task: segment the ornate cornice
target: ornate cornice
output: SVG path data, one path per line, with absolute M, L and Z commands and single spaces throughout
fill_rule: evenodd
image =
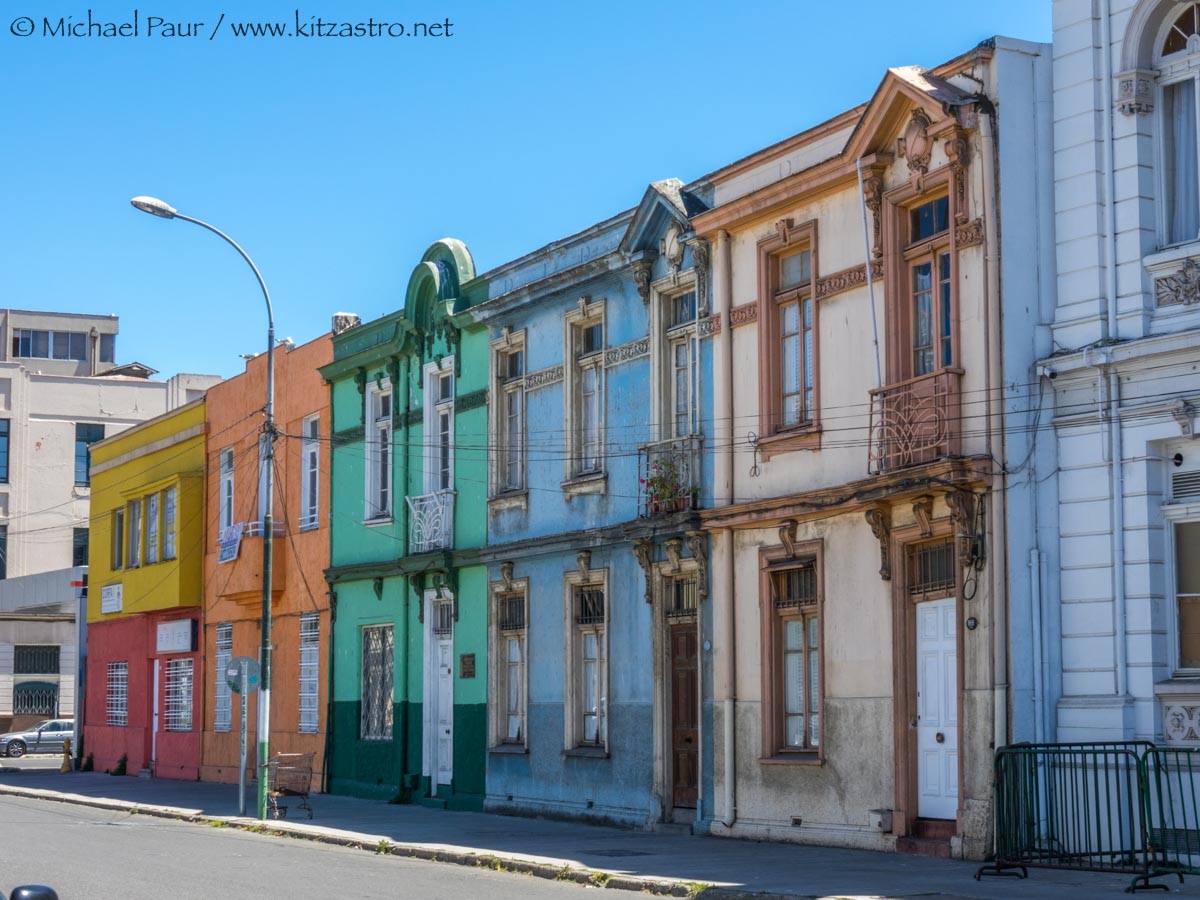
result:
M 819 300 L 838 293 L 865 285 L 867 281 L 865 264 L 839 271 L 818 279 L 816 290 L 816 296 Z M 873 260 L 871 273 L 874 280 L 883 281 L 883 265 L 882 260 Z
M 609 367 L 638 359 L 649 354 L 649 338 L 645 337 L 610 349 L 605 352 L 605 365 Z
M 721 317 L 717 314 L 705 318 L 700 320 L 698 327 L 698 336 L 701 338 L 711 337 L 719 334 L 721 330 Z
M 960 250 L 982 244 L 984 240 L 984 225 L 982 219 L 976 218 L 975 220 L 968 222 L 957 227 L 955 231 L 955 247 Z
M 475 409 L 486 406 L 487 402 L 487 389 L 479 389 L 479 390 L 461 395 L 456 401 L 455 408 L 456 413 L 469 411 Z
M 756 302 L 752 302 L 732 307 L 729 313 L 730 324 L 732 328 L 735 328 L 756 322 L 758 317 L 758 307 Z
M 563 365 L 559 364 L 530 373 L 525 378 L 525 390 L 534 390 L 563 381 Z

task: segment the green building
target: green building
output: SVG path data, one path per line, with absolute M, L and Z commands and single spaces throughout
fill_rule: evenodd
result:
M 487 574 L 478 557 L 486 541 L 488 340 L 486 328 L 472 323 L 466 309 L 486 298 L 486 286 L 476 281 L 473 260 L 462 242 L 446 238 L 431 245 L 410 277 L 403 310 L 334 333 L 334 361 L 320 370 L 332 394 L 331 511 L 331 566 L 326 575 L 332 596 L 333 622 L 327 787 L 331 792 L 473 809 L 482 808 L 487 744 Z

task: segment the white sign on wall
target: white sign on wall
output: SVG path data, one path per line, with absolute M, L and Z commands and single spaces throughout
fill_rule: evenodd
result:
M 161 623 L 157 627 L 156 653 L 184 652 L 190 652 L 194 649 L 193 644 L 193 619 L 184 619 Z
M 123 608 L 123 602 L 122 583 L 113 585 L 109 585 L 102 587 L 101 594 L 101 614 L 121 612 Z

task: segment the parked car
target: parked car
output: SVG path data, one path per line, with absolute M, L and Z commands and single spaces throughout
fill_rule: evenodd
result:
M 75 723 L 70 719 L 55 719 L 40 722 L 27 730 L 7 733 L 0 736 L 0 756 L 20 757 L 28 753 L 61 753 L 64 749 L 64 740 L 73 737 Z

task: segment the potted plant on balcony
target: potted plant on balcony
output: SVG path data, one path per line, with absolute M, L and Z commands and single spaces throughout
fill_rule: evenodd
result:
M 691 508 L 695 488 L 686 483 L 677 463 L 668 457 L 650 463 L 646 477 L 639 480 L 645 491 L 647 518 Z

